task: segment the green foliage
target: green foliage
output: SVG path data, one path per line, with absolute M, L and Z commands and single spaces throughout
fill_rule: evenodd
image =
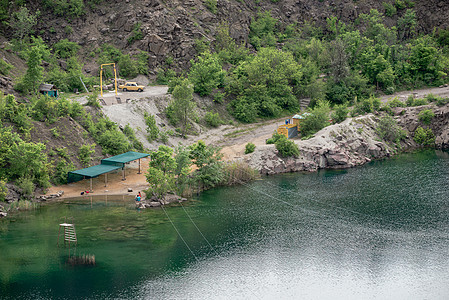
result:
M 101 108 L 101 106 L 98 97 L 98 93 L 97 91 L 93 91 L 85 98 L 87 98 L 87 102 L 86 105 L 89 106 L 97 108 Z
M 430 146 L 435 144 L 435 137 L 431 129 L 429 128 L 425 129 L 421 127 L 418 127 L 415 131 L 414 136 L 414 140 L 417 144 L 426 146 Z
M 391 100 L 389 100 L 386 104 L 391 108 L 401 107 L 405 107 L 406 105 L 405 103 L 398 99 L 398 97 L 396 97 Z
M 15 180 L 26 177 L 35 183 L 45 188 L 48 187 L 49 173 L 47 159 L 45 152 L 45 145 L 41 143 L 25 142 L 17 133 L 13 133 L 10 128 L 4 128 L 0 127 L 0 177 L 10 180 Z
M 398 28 L 399 34 L 401 39 L 408 39 L 416 35 L 416 30 L 417 24 L 416 15 L 415 11 L 411 9 L 407 9 L 403 17 L 399 18 L 397 24 L 398 22 Z
M 55 44 L 54 43 L 53 48 L 57 57 L 66 59 L 73 56 L 76 56 L 80 48 L 80 47 L 77 43 L 68 41 L 68 39 L 62 39 Z
M 379 136 L 382 139 L 386 141 L 397 143 L 404 138 L 405 138 L 406 134 L 399 126 L 392 116 L 388 115 L 384 115 L 386 116 L 381 117 L 376 128 L 376 132 Z
M 39 14 L 39 10 L 38 9 L 35 15 L 31 13 L 25 5 L 16 12 L 12 14 L 9 24 L 12 29 L 13 29 L 13 33 L 14 37 L 21 41 L 31 33 L 33 28 L 36 25 Z
M 177 77 L 177 75 L 175 71 L 169 68 L 160 68 L 158 69 L 157 70 L 157 75 L 156 82 L 159 84 L 169 85 L 170 87 L 170 82 L 173 82 Z M 172 92 L 172 89 L 171 91 L 169 87 L 169 92 Z
M 147 127 L 146 130 L 148 134 L 147 138 L 149 142 L 151 142 L 157 139 L 159 136 L 160 131 L 156 123 L 156 120 L 154 115 L 152 115 L 148 114 L 145 110 L 144 115 L 145 123 Z
M 241 121 L 246 122 L 253 122 L 257 116 L 274 117 L 279 115 L 282 110 L 295 111 L 299 108 L 299 102 L 293 92 L 293 87 L 300 82 L 302 76 L 301 67 L 294 59 L 291 53 L 269 48 L 263 48 L 251 59 L 241 63 L 235 70 L 232 77 L 230 85 L 231 92 L 237 96 L 231 103 L 231 110 L 235 117 Z
M 148 63 L 149 59 L 150 56 L 148 52 L 142 51 L 140 51 L 137 55 L 136 67 L 137 69 L 138 74 L 148 75 L 149 69 Z
M 276 27 L 278 20 L 272 17 L 270 10 L 265 12 L 259 12 L 256 19 L 252 19 L 250 26 L 250 30 L 251 30 L 249 35 L 250 43 L 258 50 L 263 47 L 272 47 L 276 45 L 277 40 L 275 34 Z
M 123 129 L 123 133 L 128 137 L 128 139 L 131 143 L 133 148 L 139 151 L 143 151 L 144 149 L 142 143 L 137 139 L 134 131 L 128 123 Z
M 220 59 L 223 63 L 229 63 L 235 65 L 244 60 L 248 57 L 248 50 L 244 44 L 237 45 L 234 39 L 230 37 L 229 28 L 229 23 L 221 22 L 217 29 L 215 44 L 215 49 L 217 52 Z
M 99 135 L 99 136 L 96 140 L 98 144 L 102 147 L 103 154 L 118 155 L 127 152 L 130 148 L 130 146 L 125 135 L 117 130 L 109 130 Z
M 8 191 L 7 187 L 6 186 L 7 180 L 4 178 L 0 178 L 0 202 L 1 202 L 5 201 Z
M 37 92 L 37 90 L 42 81 L 44 68 L 41 66 L 42 60 L 42 51 L 45 46 L 41 44 L 34 44 L 28 52 L 27 66 L 27 70 L 21 82 L 22 87 L 24 92 L 33 92 L 35 95 Z
M 323 128 L 329 125 L 329 119 L 330 107 L 329 102 L 325 101 L 318 101 L 317 105 L 311 110 L 310 109 L 310 114 L 306 116 L 305 120 L 302 120 L 300 128 L 302 136 L 308 136 L 313 134 L 317 132 Z
M 43 0 L 43 4 L 45 8 L 50 10 L 54 13 L 59 16 L 66 16 L 72 18 L 76 18 L 81 16 L 85 13 L 84 4 L 84 0 Z
M 90 164 L 92 160 L 92 154 L 96 153 L 95 152 L 95 146 L 97 145 L 93 144 L 89 145 L 90 144 L 86 144 L 81 146 L 80 145 L 78 152 L 78 157 L 83 166 L 86 167 L 90 166 Z
M 218 13 L 217 12 L 217 0 L 205 0 L 205 6 L 214 14 Z
M 118 67 L 120 71 L 121 76 L 125 77 L 126 78 L 132 78 L 138 75 L 138 69 L 137 64 L 134 60 L 133 61 L 129 55 L 122 55 L 119 60 L 118 65 Z
M 29 132 L 32 126 L 30 120 L 28 116 L 28 107 L 22 103 L 18 103 L 13 95 L 1 96 L 0 94 L 0 121 L 7 121 L 16 124 L 19 130 L 24 133 Z
M 212 127 L 217 127 L 223 124 L 223 123 L 218 113 L 207 112 L 204 118 L 207 124 Z
M 193 100 L 193 89 L 188 79 L 183 79 L 174 89 L 172 94 L 173 96 L 173 100 L 170 104 L 172 110 L 173 118 L 181 124 L 182 136 L 185 137 L 186 133 L 189 128 L 189 118 L 192 118 L 194 115 L 194 110 L 195 104 Z
M 0 60 L 0 74 L 3 75 L 8 75 L 10 70 L 14 67 L 13 66 L 5 61 L 5 60 L 1 59 L 3 60 Z
M 160 198 L 165 194 L 169 192 L 175 190 L 175 173 L 177 166 L 176 160 L 173 156 L 173 149 L 167 146 L 161 145 L 158 150 L 151 153 L 150 156 L 151 160 L 146 174 L 145 174 L 150 187 L 149 186 L 148 192 Z
M 423 124 L 430 125 L 432 120 L 435 116 L 434 112 L 430 109 L 429 109 L 421 111 L 418 115 L 418 118 Z
M 218 148 L 208 145 L 207 147 L 204 142 L 200 140 L 195 144 L 189 146 L 190 153 L 190 157 L 198 168 L 194 175 L 194 181 L 201 183 L 202 186 L 207 189 L 215 186 L 221 182 L 224 178 L 223 167 L 223 163 L 221 162 L 222 154 L 220 153 Z
M 206 51 L 199 56 L 196 62 L 192 60 L 191 63 L 192 64 L 189 75 L 189 80 L 193 83 L 194 87 L 194 91 L 202 96 L 206 96 L 210 94 L 212 90 L 224 84 L 224 79 L 226 72 L 222 68 L 218 55 L 216 53 L 212 54 L 208 51 Z
M 354 108 L 351 112 L 351 115 L 354 116 L 362 114 L 371 113 L 380 109 L 381 104 L 381 100 L 380 99 L 373 96 L 369 97 L 371 98 L 363 99 L 355 104 Z
M 21 189 L 21 192 L 24 197 L 28 199 L 31 198 L 32 195 L 35 189 L 35 186 L 32 179 L 30 177 L 26 176 L 22 177 L 20 177 L 16 182 L 17 186 Z
M 442 70 L 444 70 L 443 59 L 441 50 L 437 49 L 434 41 L 431 37 L 427 36 L 425 37 L 421 37 L 416 40 L 411 48 L 410 58 L 410 71 L 412 75 L 416 80 L 424 82 L 427 84 L 440 84 L 442 78 L 447 74 Z
M 59 160 L 53 172 L 52 181 L 54 184 L 59 185 L 67 184 L 67 180 L 68 172 L 75 170 L 75 168 L 72 162 L 68 163 L 67 162 L 66 160 L 62 159 L 60 160 Z
M 419 98 L 415 99 L 412 94 L 407 98 L 406 102 L 406 106 L 408 107 L 417 106 L 427 105 L 429 102 L 430 101 L 426 98 Z
M 347 106 L 343 104 L 342 104 L 334 107 L 334 111 L 332 112 L 331 117 L 334 123 L 340 123 L 346 120 L 349 110 Z
M 396 15 L 397 11 L 396 7 L 392 4 L 391 3 L 383 2 L 382 4 L 385 10 L 385 15 L 389 17 Z
M 294 157 L 298 157 L 300 154 L 298 146 L 293 141 L 289 140 L 284 136 L 282 134 L 282 137 L 278 139 L 275 143 L 275 146 L 279 153 L 282 157 L 289 157 L 293 156 Z
M 139 22 L 135 24 L 131 33 L 131 36 L 127 39 L 128 45 L 132 44 L 134 41 L 143 39 L 143 33 L 141 29 L 141 25 L 143 25 Z
M 274 132 L 271 138 L 270 138 L 266 140 L 266 144 L 275 144 L 279 139 L 284 138 L 285 138 L 285 136 L 281 134 L 279 134 L 276 132 Z
M 245 146 L 245 154 L 253 153 L 254 152 L 256 147 L 254 143 L 247 143 Z

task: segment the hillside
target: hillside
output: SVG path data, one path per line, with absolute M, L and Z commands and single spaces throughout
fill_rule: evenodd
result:
M 380 97 L 411 89 L 447 85 L 449 68 L 449 4 L 445 1 L 388 0 L 382 1 L 311 0 L 307 1 L 211 1 L 132 1 L 74 0 L 0 1 L 0 89 L 6 93 L 0 97 L 0 140 L 4 151 L 0 155 L 0 192 L 6 181 L 20 186 L 17 192 L 30 197 L 34 188 L 64 183 L 66 171 L 94 164 L 103 156 L 119 154 L 129 150 L 148 151 L 167 145 L 164 151 L 171 151 L 182 143 L 189 145 L 201 138 L 214 145 L 228 145 L 241 132 L 248 132 L 274 120 L 297 113 L 307 108 L 322 118 L 301 133 L 308 139 L 328 124 L 330 109 L 337 113 L 338 121 L 379 110 L 389 113 L 397 106 L 421 106 L 430 102 L 447 103 L 447 98 L 427 96 L 422 101 L 412 97 L 381 105 Z M 106 93 L 101 106 L 97 92 L 99 88 L 99 65 L 114 62 L 121 81 L 132 80 L 159 90 L 158 97 L 146 96 L 150 88 L 141 94 L 120 93 L 121 103 Z M 42 82 L 54 84 L 62 94 L 58 99 L 41 96 L 37 91 Z M 105 90 L 113 89 L 114 68 L 105 66 L 102 73 Z M 15 168 L 21 155 L 28 158 L 33 169 L 29 173 L 24 166 Z M 239 139 L 238 151 L 230 150 L 230 157 L 241 151 L 245 140 Z M 272 130 L 257 133 L 258 142 Z M 226 176 L 217 174 L 212 187 Z M 199 144 L 206 151 L 216 151 Z M 87 86 L 89 92 L 80 96 Z

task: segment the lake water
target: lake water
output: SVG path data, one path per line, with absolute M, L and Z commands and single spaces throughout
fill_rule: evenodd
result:
M 44 205 L 34 211 L 24 212 L 0 221 L 0 299 L 104 299 L 387 299 L 449 299 L 449 154 L 441 151 L 424 151 L 418 153 L 406 154 L 353 169 L 322 171 L 310 174 L 290 174 L 267 177 L 246 185 L 213 189 L 188 202 L 163 209 L 135 210 L 132 199 L 105 197 L 68 200 Z M 74 218 L 78 240 L 77 248 L 57 247 L 59 225 L 65 216 Z M 79 257 L 84 255 L 95 256 L 95 266 L 69 264 L 69 257 Z

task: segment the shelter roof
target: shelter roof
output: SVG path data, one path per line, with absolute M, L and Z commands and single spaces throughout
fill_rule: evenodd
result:
M 72 174 L 80 175 L 89 178 L 93 178 L 105 173 L 106 173 L 122 168 L 119 166 L 109 165 L 105 165 L 101 164 L 94 166 L 78 170 L 69 172 L 69 177 L 71 173 Z
M 39 91 L 50 91 L 56 89 L 54 85 L 52 84 L 46 84 L 42 83 L 39 87 Z
M 101 160 L 102 165 L 103 164 L 122 164 L 136 160 L 142 158 L 150 156 L 148 155 L 150 154 L 130 151 L 125 153 L 108 158 Z

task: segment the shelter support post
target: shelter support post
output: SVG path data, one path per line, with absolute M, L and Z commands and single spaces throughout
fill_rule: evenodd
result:
M 138 159 L 139 163 L 139 167 L 138 174 L 141 174 L 141 159 L 140 158 Z
M 91 193 L 93 189 L 92 188 L 92 178 L 90 178 L 90 191 Z
M 123 176 L 122 181 L 126 180 L 125 175 L 125 167 L 123 167 L 122 170 L 122 174 Z
M 105 187 L 107 187 L 107 173 L 105 173 Z

